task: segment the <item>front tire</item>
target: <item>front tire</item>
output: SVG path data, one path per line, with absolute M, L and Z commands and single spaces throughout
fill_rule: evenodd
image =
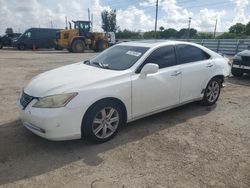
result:
M 124 115 L 122 109 L 120 105 L 114 102 L 110 101 L 103 101 L 95 104 L 87 111 L 82 123 L 82 137 L 87 139 L 88 140 L 98 143 L 103 143 L 110 140 L 111 139 L 117 134 L 119 129 L 124 122 Z
M 26 48 L 24 44 L 19 44 L 18 47 L 19 50 L 25 50 L 25 48 Z
M 77 39 L 73 41 L 72 48 L 72 52 L 75 53 L 83 53 L 85 49 L 85 44 L 82 40 L 78 39 Z
M 222 82 L 220 79 L 216 78 L 212 78 L 209 82 L 205 90 L 203 98 L 201 102 L 201 104 L 206 106 L 210 106 L 216 103 L 220 95 L 221 88 Z

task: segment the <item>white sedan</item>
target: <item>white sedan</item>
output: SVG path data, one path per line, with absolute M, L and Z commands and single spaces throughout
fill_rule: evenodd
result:
M 184 104 L 195 101 L 200 101 L 204 105 L 213 105 L 219 97 L 221 88 L 224 82 L 224 78 L 229 75 L 230 71 L 228 60 L 216 53 L 206 48 L 196 44 L 183 42 L 171 41 L 142 41 L 140 42 L 131 42 L 118 44 L 106 50 L 90 60 L 58 68 L 41 74 L 32 79 L 29 84 L 25 87 L 18 101 L 18 105 L 22 121 L 25 127 L 34 133 L 49 140 L 66 140 L 84 138 L 97 142 L 104 142 L 109 140 L 115 136 L 121 126 L 128 122 Z

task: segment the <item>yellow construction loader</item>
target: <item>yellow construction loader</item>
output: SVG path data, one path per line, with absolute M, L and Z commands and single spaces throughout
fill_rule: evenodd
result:
M 73 21 L 74 25 L 74 27 L 72 30 L 71 23 L 69 29 L 62 30 L 57 33 L 56 40 L 56 47 L 57 49 L 61 49 L 66 48 L 70 52 L 76 53 L 80 53 L 84 52 L 85 49 L 90 49 L 98 52 L 107 49 L 109 46 L 108 38 L 108 34 L 107 33 L 103 33 L 91 32 L 91 22 L 89 21 Z

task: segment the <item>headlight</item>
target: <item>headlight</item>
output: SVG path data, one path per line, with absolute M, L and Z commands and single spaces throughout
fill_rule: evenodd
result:
M 70 93 L 66 94 L 62 94 L 49 96 L 41 98 L 39 98 L 37 102 L 33 105 L 33 107 L 40 108 L 57 108 L 66 106 L 78 93 Z
M 241 61 L 242 59 L 242 57 L 238 55 L 235 55 L 233 59 L 234 60 Z

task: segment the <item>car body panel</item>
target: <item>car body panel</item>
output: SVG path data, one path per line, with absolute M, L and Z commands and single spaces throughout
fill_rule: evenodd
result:
M 180 103 L 180 93 L 181 75 L 176 73 L 181 70 L 179 64 L 178 66 L 168 67 L 169 68 L 160 69 L 157 73 L 149 75 L 145 78 L 140 75 L 142 74 L 136 74 L 132 76 L 132 106 L 133 118 L 161 109 L 167 106 L 171 106 Z
M 158 42 L 130 42 L 117 45 L 138 46 L 147 47 L 151 48 L 132 66 L 129 69 L 120 71 L 114 70 L 110 70 L 86 65 L 82 62 L 55 69 L 41 74 L 32 79 L 28 85 L 24 88 L 24 92 L 30 95 L 38 98 L 65 93 L 77 92 L 79 94 L 69 102 L 66 107 L 56 108 L 38 108 L 32 107 L 37 99 L 35 99 L 23 110 L 18 99 L 18 103 L 20 114 L 25 126 L 34 133 L 45 138 L 53 140 L 65 140 L 79 138 L 81 137 L 81 130 L 82 120 L 87 110 L 95 103 L 100 100 L 107 98 L 114 98 L 121 101 L 125 106 L 127 113 L 127 123 L 139 118 L 187 103 L 193 101 L 202 99 L 202 91 L 206 86 L 210 79 L 216 76 L 229 76 L 229 69 L 228 60 L 214 52 L 196 44 L 172 41 Z M 167 45 L 174 45 L 176 44 L 190 44 L 202 49 L 210 55 L 211 59 L 204 61 L 178 65 L 161 69 L 156 74 L 150 74 L 145 77 L 135 71 L 153 51 L 158 48 Z M 39 130 L 45 130 L 47 134 L 39 132 Z
M 233 60 L 232 69 L 234 69 L 236 72 L 241 73 L 239 72 L 244 73 L 250 73 L 250 48 L 249 50 L 245 50 L 241 52 L 240 52 L 235 56 Z
M 213 74 L 213 70 L 215 69 L 214 61 L 210 59 L 209 59 L 205 61 L 200 61 L 191 63 L 183 64 L 181 66 L 181 73 L 182 71 L 181 78 L 181 93 L 180 102 L 183 102 L 191 100 L 195 98 L 197 98 L 201 97 L 202 93 L 206 86 L 207 81 L 211 78 Z

